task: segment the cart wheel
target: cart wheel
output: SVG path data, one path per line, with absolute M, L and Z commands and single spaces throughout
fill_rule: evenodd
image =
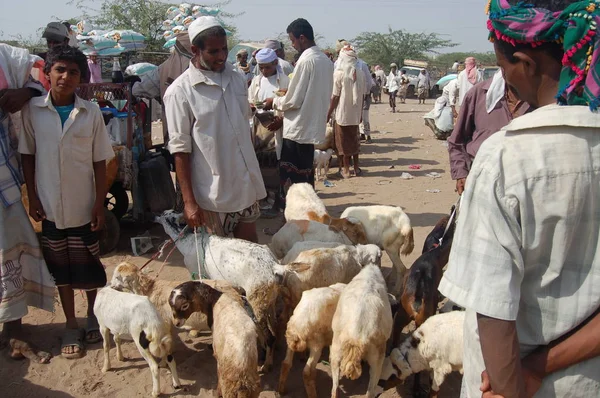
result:
M 126 191 L 123 186 L 120 182 L 115 182 L 111 187 L 106 197 L 105 202 L 105 207 L 109 209 L 116 217 L 118 221 L 127 213 L 129 206 L 129 198 Z
M 113 212 L 105 208 L 105 224 L 104 229 L 100 231 L 99 236 L 100 254 L 103 255 L 108 254 L 116 248 L 119 241 L 120 235 L 120 226 L 119 221 Z

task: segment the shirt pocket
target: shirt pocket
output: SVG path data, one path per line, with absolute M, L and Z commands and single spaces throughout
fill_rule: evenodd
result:
M 91 163 L 93 156 L 93 137 L 80 137 L 74 136 L 72 138 L 71 153 L 74 161 L 78 163 Z

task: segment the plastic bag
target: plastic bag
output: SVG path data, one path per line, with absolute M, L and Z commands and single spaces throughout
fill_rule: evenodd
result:
M 170 39 L 163 45 L 163 48 L 168 49 L 172 48 L 176 43 L 176 37 L 174 37 Z
M 103 36 L 91 36 L 80 44 L 85 44 L 86 46 L 96 48 L 94 49 L 99 50 L 116 47 L 118 43 L 115 40 L 109 39 Z
M 191 24 L 196 18 L 192 16 L 187 16 L 183 21 L 183 26 L 187 28 L 191 25 Z
M 150 63 L 149 63 L 141 62 L 143 63 L 138 63 L 131 65 L 126 68 L 124 73 L 127 75 L 135 75 L 140 76 L 152 71 L 157 68 L 159 68 L 157 66 Z
M 88 21 L 83 20 L 77 23 L 77 30 L 79 34 L 85 35 L 89 32 L 95 29 L 96 29 L 96 27 Z
M 186 28 L 182 25 L 178 25 L 172 29 L 173 33 L 176 34 L 186 31 Z
M 144 42 L 145 38 L 142 34 L 131 30 L 114 30 L 106 33 L 103 37 L 109 38 L 116 41 L 125 43 L 130 42 Z
M 177 15 L 181 12 L 180 11 L 179 8 L 175 6 L 170 6 L 172 7 L 169 7 L 166 13 L 167 19 L 172 19 Z
M 175 33 L 173 31 L 169 30 L 168 30 L 163 33 L 163 37 L 167 42 L 174 38 L 175 38 Z

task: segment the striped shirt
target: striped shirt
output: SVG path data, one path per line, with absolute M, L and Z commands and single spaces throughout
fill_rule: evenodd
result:
M 465 325 L 465 353 L 464 368 L 468 397 L 480 397 L 480 375 L 484 368 L 477 332 L 476 313 L 499 319 L 516 321 L 522 356 L 526 355 L 539 346 L 547 345 L 577 327 L 600 307 L 600 114 L 590 112 L 588 107 L 548 105 L 514 120 L 501 131 L 488 138 L 481 147 L 468 176 L 448 269 L 439 287 L 440 292 L 468 310 Z M 594 358 L 547 376 L 536 397 L 600 397 L 600 358 Z

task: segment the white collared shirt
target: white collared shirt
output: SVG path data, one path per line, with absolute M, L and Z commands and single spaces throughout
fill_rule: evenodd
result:
M 303 52 L 298 61 L 286 95 L 275 99 L 273 103 L 275 108 L 284 112 L 284 125 L 283 138 L 291 140 L 301 144 L 318 144 L 324 142 L 328 110 L 333 88 L 333 74 L 334 66 L 330 59 L 316 45 Z
M 465 351 L 464 372 L 470 398 L 480 397 L 480 376 L 484 366 L 477 331 L 476 313 L 499 319 L 516 321 L 522 355 L 527 355 L 536 348 L 556 340 L 578 326 L 600 307 L 600 133 L 600 115 L 583 106 L 567 106 L 549 105 L 515 119 L 501 131 L 493 135 L 482 144 L 467 179 L 448 267 L 439 287 L 441 293 L 468 310 L 465 325 Z M 537 397 L 600 397 L 600 356 L 552 374 L 545 378 Z
M 23 154 L 34 155 L 36 160 L 35 170 L 37 192 L 48 220 L 54 222 L 59 230 L 83 226 L 91 221 L 92 211 L 96 196 L 93 163 L 113 158 L 114 154 L 101 112 L 97 104 L 75 97 L 74 107 L 63 127 L 58 112 L 54 109 L 49 92 L 47 96 L 32 98 L 22 111 L 24 129 L 19 141 L 19 152 Z
M 264 184 L 252 142 L 249 123 L 250 111 L 246 80 L 227 63 L 222 73 L 200 70 L 190 63 L 190 67 L 169 86 L 164 97 L 165 111 L 168 125 L 169 139 L 168 147 L 171 153 L 191 153 L 192 184 L 195 198 L 201 208 L 211 211 L 224 213 L 237 212 L 245 209 L 266 196 Z
M 392 72 L 390 72 L 387 78 L 387 87 L 389 92 L 393 92 L 398 90 L 400 86 L 399 83 L 400 76 Z
M 277 72 L 277 74 L 268 78 L 265 77 L 261 74 L 254 77 L 252 81 L 248 92 L 249 94 L 249 100 L 252 104 L 257 101 L 264 101 L 269 98 L 275 98 L 276 96 L 275 91 L 282 89 L 288 89 L 290 81 L 289 77 L 283 73 Z M 269 85 L 269 90 L 264 88 Z

